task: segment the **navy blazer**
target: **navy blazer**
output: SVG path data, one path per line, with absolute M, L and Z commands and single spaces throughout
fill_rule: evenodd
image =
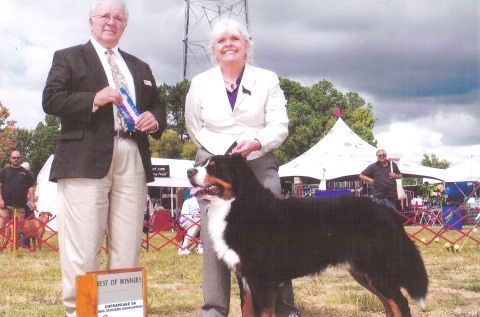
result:
M 50 180 L 55 181 L 61 178 L 85 178 L 100 179 L 107 175 L 112 161 L 114 141 L 113 131 L 114 123 L 112 103 L 99 107 L 97 111 L 92 112 L 94 97 L 97 92 L 109 85 L 106 73 L 91 41 L 85 44 L 64 49 L 55 52 L 52 65 L 43 92 L 43 109 L 48 114 L 57 116 L 61 118 L 61 131 L 50 173 Z M 155 117 L 159 126 L 158 130 L 151 134 L 154 138 L 159 138 L 166 127 L 166 114 L 165 105 L 161 103 L 158 90 L 151 70 L 148 64 L 127 53 L 120 51 L 133 77 L 136 96 L 136 103 L 139 108 L 140 112 L 150 111 Z M 134 138 L 137 143 L 148 182 L 154 180 L 151 165 L 151 158 L 147 133 L 136 132 Z

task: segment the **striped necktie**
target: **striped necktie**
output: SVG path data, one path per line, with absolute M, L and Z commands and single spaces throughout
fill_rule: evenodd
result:
M 121 87 L 123 87 L 128 91 L 130 91 L 126 80 L 118 65 L 115 61 L 113 57 L 114 52 L 110 49 L 108 49 L 105 53 L 107 57 L 107 60 L 111 70 L 112 74 L 113 80 L 117 89 Z M 123 131 L 127 131 L 127 126 L 124 119 L 118 109 L 115 109 L 116 117 Z

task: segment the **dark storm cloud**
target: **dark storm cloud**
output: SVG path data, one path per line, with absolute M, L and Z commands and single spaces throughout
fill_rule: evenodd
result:
M 255 45 L 255 55 L 258 66 L 273 70 L 280 76 L 299 81 L 306 86 L 326 78 L 341 92 L 356 91 L 372 106 L 376 122 L 374 133 L 386 147 L 395 148 L 396 152 L 419 157 L 425 152 L 458 153 L 462 145 L 462 155 L 480 153 L 480 144 L 476 131 L 480 125 L 480 9 L 478 0 L 420 0 L 416 1 L 372 0 L 317 0 L 280 1 L 276 0 L 252 0 L 247 2 L 251 31 Z M 0 52 L 0 101 L 6 104 L 20 127 L 34 127 L 45 117 L 41 107 L 41 93 L 55 50 L 87 42 L 89 37 L 88 14 L 93 1 L 60 0 L 42 1 L 30 0 L 7 0 L 0 2 L 0 38 L 2 45 Z M 150 64 L 158 84 L 175 84 L 182 79 L 185 1 L 157 0 L 127 0 L 130 11 L 130 21 L 120 44 L 122 49 L 139 57 Z M 196 52 L 198 58 L 188 78 L 210 67 L 204 53 Z M 208 40 L 206 28 L 198 25 L 198 34 L 204 34 L 201 40 Z M 25 104 L 32 105 L 28 115 L 24 115 Z M 190 1 L 197 6 L 212 1 Z M 23 21 L 35 21 L 34 27 Z M 20 11 L 23 19 L 15 18 Z
M 465 113 L 469 118 L 469 122 L 476 123 L 480 122 L 480 13 L 478 1 L 370 1 L 334 1 L 304 2 L 294 5 L 280 5 L 272 0 L 252 3 L 251 25 L 256 47 L 257 62 L 262 66 L 273 69 L 282 77 L 307 79 L 311 83 L 324 79 L 329 80 L 336 86 L 365 95 L 371 98 L 377 123 L 381 128 L 395 121 L 431 117 L 441 113 Z M 472 130 L 450 132 L 442 139 L 448 144 L 471 144 L 477 142 Z M 438 129 L 440 122 L 432 121 L 431 126 Z
M 327 77 L 339 82 L 340 86 L 347 86 L 363 91 L 367 91 L 379 96 L 410 96 L 453 95 L 466 94 L 479 87 L 480 69 L 479 51 L 480 47 L 479 14 L 478 1 L 463 2 L 461 7 L 455 2 L 443 2 L 443 6 L 436 1 L 422 1 L 423 6 L 408 1 L 409 5 L 392 2 L 350 2 L 351 5 L 338 5 L 330 0 L 308 5 L 299 5 L 268 11 L 269 0 L 265 6 L 256 10 L 253 3 L 251 22 L 254 38 L 257 43 L 257 55 L 263 63 L 268 63 L 280 73 L 292 76 L 309 76 L 313 79 Z M 366 7 L 358 8 L 360 3 L 366 3 Z M 263 23 L 267 20 L 274 23 Z

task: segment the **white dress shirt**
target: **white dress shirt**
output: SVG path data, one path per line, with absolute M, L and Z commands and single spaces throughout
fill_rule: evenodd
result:
M 134 103 L 136 104 L 136 98 L 134 82 L 133 77 L 130 72 L 125 62 L 118 49 L 118 46 L 116 46 L 110 50 L 114 51 L 113 52 L 112 56 L 115 61 L 119 67 L 121 72 L 126 79 L 129 90 L 130 95 Z M 107 49 L 105 48 L 92 37 L 90 39 L 99 57 L 108 79 L 109 86 L 117 90 L 117 88 L 114 82 L 112 72 L 105 53 Z M 115 130 L 121 129 L 120 125 L 117 120 L 114 120 Z M 114 118 L 116 118 L 117 107 L 113 107 L 114 114 Z M 94 106 L 93 111 L 95 111 L 99 108 Z

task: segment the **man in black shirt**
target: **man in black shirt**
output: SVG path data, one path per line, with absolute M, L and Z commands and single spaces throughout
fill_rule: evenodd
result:
M 21 165 L 23 159 L 19 151 L 13 151 L 10 156 L 10 166 L 6 167 L 0 171 L 0 241 L 4 240 L 5 234 L 5 227 L 7 223 L 13 216 L 14 209 L 17 212 L 19 219 L 23 219 L 25 214 L 25 209 L 27 202 L 27 195 L 30 200 L 30 205 L 33 211 L 36 209 L 34 186 L 35 185 L 35 181 L 31 173 L 23 167 Z
M 387 152 L 383 149 L 379 149 L 376 154 L 377 156 L 377 162 L 370 165 L 359 175 L 360 179 L 373 186 L 373 200 L 386 205 L 396 210 L 397 199 L 396 180 L 402 178 L 402 174 L 400 172 L 398 167 L 394 162 L 390 162 L 387 158 Z

